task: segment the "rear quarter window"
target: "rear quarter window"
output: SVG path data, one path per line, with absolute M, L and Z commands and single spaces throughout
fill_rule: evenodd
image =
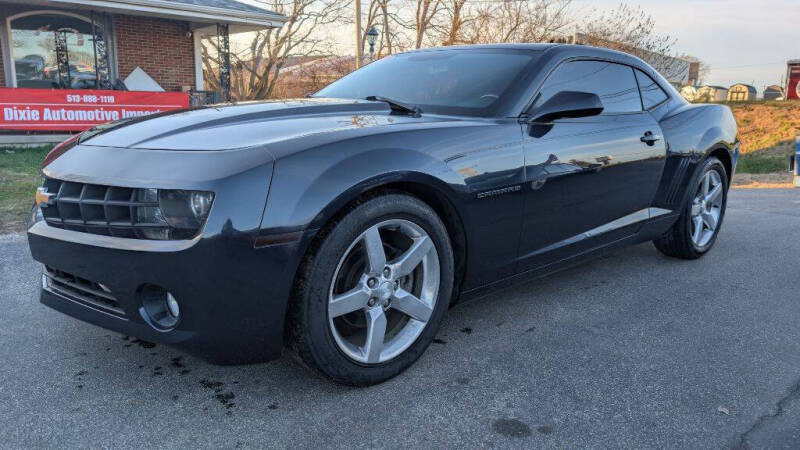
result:
M 635 72 L 641 94 L 643 105 L 645 109 L 649 109 L 658 105 L 668 98 L 668 96 L 663 90 L 652 78 L 636 68 Z

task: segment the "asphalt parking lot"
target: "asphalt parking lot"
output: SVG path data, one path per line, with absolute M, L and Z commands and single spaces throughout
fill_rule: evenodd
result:
M 698 262 L 664 258 L 649 243 L 626 249 L 542 280 L 530 280 L 452 309 L 436 342 L 413 368 L 383 385 L 363 389 L 342 387 L 310 374 L 287 358 L 264 365 L 217 367 L 164 346 L 145 343 L 68 318 L 37 303 L 41 269 L 30 259 L 23 235 L 0 236 L 0 446 L 7 448 L 40 447 L 277 447 L 281 448 L 426 447 L 705 447 L 797 448 L 800 443 L 800 190 L 736 190 L 731 193 L 728 212 L 715 250 Z

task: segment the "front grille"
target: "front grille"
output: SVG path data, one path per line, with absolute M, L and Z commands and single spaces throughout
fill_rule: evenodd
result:
M 106 287 L 98 283 L 46 266 L 45 265 L 44 276 L 45 287 L 58 294 L 71 299 L 119 316 L 124 316 L 125 313 L 118 303 L 112 292 Z
M 138 208 L 151 208 L 159 206 L 158 201 L 137 201 L 136 194 L 137 190 L 132 188 L 79 183 L 47 178 L 43 185 L 49 193 L 56 193 L 41 210 L 48 225 L 69 230 L 118 237 L 147 239 L 141 231 L 147 229 L 169 229 L 167 223 L 141 223 L 137 221 Z

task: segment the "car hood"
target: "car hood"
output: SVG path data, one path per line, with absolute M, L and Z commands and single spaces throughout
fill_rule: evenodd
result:
M 311 98 L 285 101 L 252 102 L 233 105 L 219 105 L 167 113 L 112 125 L 81 141 L 82 146 L 165 150 L 204 151 L 232 150 L 265 145 L 288 140 L 334 133 L 344 133 L 402 124 L 427 123 L 443 120 L 431 116 L 418 118 L 399 114 L 391 114 L 391 108 L 385 103 L 359 100 Z

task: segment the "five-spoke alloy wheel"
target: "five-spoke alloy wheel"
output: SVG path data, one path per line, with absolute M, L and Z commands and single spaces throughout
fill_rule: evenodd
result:
M 397 375 L 414 362 L 433 340 L 451 299 L 454 276 L 453 254 L 447 229 L 433 209 L 417 198 L 398 193 L 388 193 L 369 198 L 352 206 L 345 214 L 320 232 L 315 245 L 310 249 L 296 284 L 294 300 L 290 307 L 288 344 L 303 363 L 340 382 L 353 385 L 375 384 Z
M 396 357 L 409 347 L 418 337 L 430 319 L 436 302 L 440 279 L 439 272 L 438 254 L 432 240 L 421 227 L 406 219 L 391 219 L 372 226 L 354 240 L 340 260 L 330 287 L 328 310 L 331 331 L 339 347 L 347 356 L 361 363 L 381 363 Z
M 689 188 L 688 198 L 682 209 L 681 215 L 674 225 L 661 236 L 653 241 L 656 248 L 666 255 L 686 259 L 696 259 L 708 252 L 712 247 L 719 232 L 724 216 L 727 201 L 728 177 L 725 167 L 717 157 L 710 157 L 701 163 Z
M 691 206 L 691 222 L 692 226 L 691 237 L 694 244 L 699 247 L 707 245 L 715 233 L 722 213 L 723 195 L 724 186 L 719 173 L 714 170 L 709 170 L 704 173 L 701 179 Z

